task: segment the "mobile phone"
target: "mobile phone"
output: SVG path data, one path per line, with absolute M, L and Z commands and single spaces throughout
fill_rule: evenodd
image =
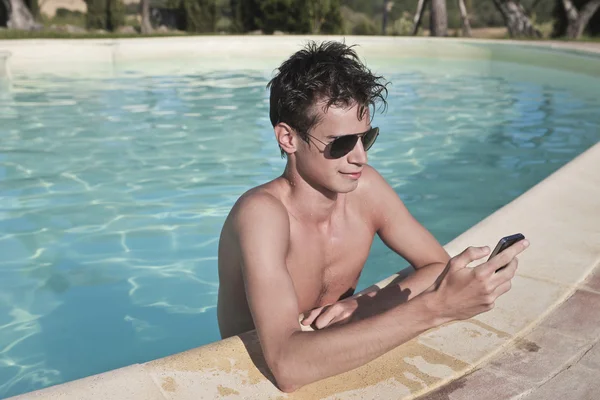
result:
M 488 259 L 488 261 L 498 254 L 514 244 L 526 238 L 521 233 L 517 233 L 512 235 L 501 238 L 493 251 Z M 496 270 L 497 273 L 508 266 L 506 265 Z

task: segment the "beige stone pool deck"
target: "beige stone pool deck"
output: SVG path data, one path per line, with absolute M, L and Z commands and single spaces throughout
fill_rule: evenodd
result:
M 486 245 L 493 247 L 500 237 L 517 232 L 523 233 L 532 244 L 522 256 L 512 290 L 498 300 L 494 309 L 469 320 L 450 323 L 429 331 L 359 368 L 306 386 L 293 393 L 282 393 L 273 385 L 255 334 L 251 332 L 157 360 L 124 368 L 18 396 L 12 399 L 120 399 L 143 400 L 240 399 L 488 399 L 598 399 L 600 390 L 600 257 L 600 142 L 516 199 L 465 232 L 445 246 L 452 256 L 471 245 Z M 583 48 L 600 52 L 600 45 L 584 43 Z M 569 47 L 568 42 L 555 45 Z M 385 285 L 393 276 L 379 284 Z

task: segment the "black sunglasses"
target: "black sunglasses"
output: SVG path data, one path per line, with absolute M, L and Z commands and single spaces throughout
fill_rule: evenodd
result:
M 329 143 L 326 143 L 315 137 L 309 134 L 307 135 L 327 146 L 324 151 L 326 151 L 329 146 L 329 156 L 334 159 L 340 158 L 346 155 L 353 150 L 357 143 L 359 138 L 362 140 L 363 147 L 365 151 L 368 151 L 374 143 L 379 133 L 379 127 L 374 127 L 363 133 L 340 136 Z

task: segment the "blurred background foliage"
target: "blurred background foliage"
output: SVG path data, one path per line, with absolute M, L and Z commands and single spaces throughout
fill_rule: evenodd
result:
M 115 32 L 127 35 L 139 34 L 143 16 L 141 12 L 143 2 L 148 1 L 150 11 L 149 18 L 154 32 L 160 34 L 250 34 L 324 34 L 347 35 L 411 35 L 418 0 L 266 0 L 72 0 L 73 4 L 82 3 L 84 7 L 52 8 L 53 0 L 12 0 L 23 1 L 44 30 L 60 33 L 77 34 Z M 521 0 L 520 4 L 533 24 L 545 38 L 565 36 L 568 23 L 563 0 Z M 499 0 L 464 0 L 474 37 L 507 38 L 504 19 L 496 4 Z M 448 31 L 446 36 L 462 36 L 462 22 L 457 1 L 446 1 Z M 583 34 L 588 37 L 600 35 L 600 12 L 595 12 Z M 421 24 L 420 35 L 429 35 L 430 10 L 426 7 Z M 7 24 L 8 16 L 7 1 L 0 1 L 0 26 Z M 573 4 L 580 10 L 589 0 L 572 0 Z M 391 3 L 388 8 L 385 29 L 383 25 L 385 3 Z

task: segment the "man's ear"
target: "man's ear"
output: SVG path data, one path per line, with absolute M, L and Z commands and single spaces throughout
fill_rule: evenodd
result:
M 297 148 L 297 137 L 296 133 L 290 126 L 285 123 L 278 123 L 274 128 L 275 137 L 278 143 L 281 148 L 285 153 L 290 154 L 296 152 Z

